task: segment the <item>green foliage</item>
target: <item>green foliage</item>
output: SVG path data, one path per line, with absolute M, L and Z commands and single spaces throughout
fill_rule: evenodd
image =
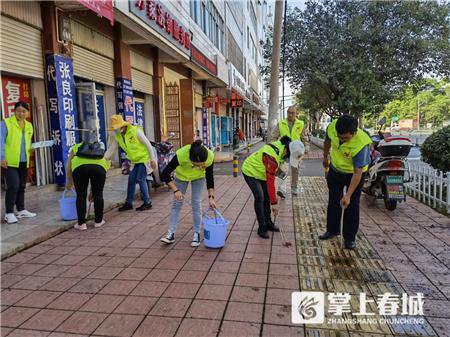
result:
M 450 76 L 450 44 L 449 39 L 450 3 L 433 1 L 348 1 L 326 0 L 322 2 L 307 1 L 304 11 L 297 8 L 289 11 L 287 20 L 286 49 L 287 61 L 286 68 L 288 77 L 292 86 L 300 91 L 300 98 L 304 107 L 310 114 L 319 111 L 332 115 L 347 113 L 357 116 L 368 115 L 378 115 L 389 101 L 394 98 L 405 85 L 419 81 L 424 75 L 433 76 Z
M 423 144 L 421 148 L 422 156 L 422 160 L 429 164 L 434 168 L 440 171 L 445 172 L 450 171 L 450 125 L 437 131 L 428 137 Z

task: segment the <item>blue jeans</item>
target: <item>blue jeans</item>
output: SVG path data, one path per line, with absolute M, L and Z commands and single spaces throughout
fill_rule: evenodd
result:
M 138 163 L 140 164 L 135 164 L 133 170 L 129 174 L 128 180 L 127 195 L 127 203 L 132 204 L 135 196 L 136 183 L 139 184 L 140 190 L 143 196 L 143 200 L 145 204 L 150 204 L 151 200 L 146 179 L 147 174 L 146 167 L 143 163 Z
M 193 227 L 194 231 L 200 233 L 201 227 L 201 218 L 202 220 L 201 208 L 203 188 L 205 184 L 205 180 L 206 179 L 203 178 L 192 181 L 191 182 L 192 195 L 191 199 L 193 219 Z M 183 201 L 179 201 L 174 198 L 172 208 L 169 225 L 169 229 L 172 233 L 176 232 L 179 216 L 183 203 Z M 186 193 L 189 183 L 190 182 L 175 179 L 175 183 L 177 188 L 184 194 Z

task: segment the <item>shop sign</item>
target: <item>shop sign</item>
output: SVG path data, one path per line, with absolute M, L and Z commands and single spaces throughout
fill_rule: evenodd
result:
M 134 1 L 130 1 L 130 11 L 141 19 L 148 25 L 170 41 L 180 50 L 185 54 L 190 55 L 191 45 L 191 35 L 190 31 L 181 25 L 181 21 L 168 11 L 162 3 L 162 1 L 150 0 L 136 0 Z
M 78 142 L 78 136 L 75 130 L 78 126 L 78 121 L 75 100 L 75 88 L 73 66 L 72 59 L 60 55 L 48 54 L 46 57 L 46 69 L 51 127 L 52 136 L 54 143 L 53 149 L 54 151 L 54 167 L 56 184 L 62 187 L 65 183 L 65 167 L 70 148 Z
M 144 131 L 144 102 L 139 101 L 135 101 L 136 119 L 136 125 L 140 126 Z
M 2 75 L 3 110 L 3 118 L 8 118 L 14 115 L 14 105 L 19 101 L 23 101 L 29 104 L 30 112 L 32 108 L 32 103 L 31 84 L 30 80 L 8 76 Z M 31 112 L 27 119 L 31 122 Z
M 230 85 L 234 90 L 238 91 L 241 95 L 245 95 L 246 89 L 245 80 L 244 78 L 234 66 L 230 63 L 230 81 L 231 81 Z
M 217 61 L 215 62 L 212 61 L 208 58 L 194 46 L 192 44 L 191 49 L 191 60 L 198 65 L 204 69 L 209 73 L 215 76 L 217 76 Z
M 113 1 L 111 0 L 78 0 L 78 2 L 82 4 L 86 7 L 90 9 L 99 15 L 99 16 L 104 17 L 109 20 L 111 25 L 115 24 L 114 23 L 113 5 Z
M 96 98 L 96 108 L 99 124 L 99 133 L 100 139 L 105 145 L 106 148 L 107 144 L 107 138 L 105 120 L 104 96 L 97 93 Z
M 233 92 L 232 94 L 231 105 L 233 107 L 238 107 L 236 108 L 243 107 L 243 98 L 239 95 Z
M 117 107 L 118 113 L 122 115 L 127 122 L 134 123 L 135 118 L 134 114 L 135 114 L 134 110 L 133 97 L 132 83 L 130 79 L 125 78 L 121 77 L 116 77 L 116 97 Z
M 209 126 L 208 119 L 208 113 L 205 106 L 202 109 L 202 126 L 203 124 L 202 134 L 203 144 L 208 147 L 209 143 L 208 130 Z

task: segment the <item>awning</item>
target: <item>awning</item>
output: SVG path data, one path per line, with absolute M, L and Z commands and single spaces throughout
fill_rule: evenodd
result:
M 80 3 L 86 7 L 90 9 L 99 15 L 99 16 L 104 17 L 110 21 L 111 25 L 115 24 L 114 23 L 113 5 L 113 1 L 111 0 L 76 0 Z

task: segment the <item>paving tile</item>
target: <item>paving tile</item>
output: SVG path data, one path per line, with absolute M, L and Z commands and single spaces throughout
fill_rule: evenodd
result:
M 136 315 L 116 314 L 112 314 L 97 328 L 94 334 L 98 335 L 127 337 L 132 336 L 133 333 L 144 318 L 144 316 Z
M 444 300 L 435 300 L 425 299 L 424 306 L 424 312 L 425 316 L 444 318 L 446 318 L 450 319 L 450 301 Z
M 28 329 L 44 330 L 51 331 L 53 330 L 64 321 L 72 314 L 72 311 L 59 310 L 47 309 L 43 309 L 31 318 L 21 325 L 21 328 Z
M 239 336 L 252 337 L 259 337 L 260 335 L 261 324 L 259 323 L 242 322 L 228 321 L 223 321 L 218 337 L 235 337 Z M 285 336 L 283 335 L 277 335 L 277 337 Z
M 71 267 L 62 274 L 60 275 L 61 277 L 80 278 L 84 278 L 93 272 L 98 267 L 92 266 L 80 266 L 76 265 L 78 266 L 73 266 Z
M 5 289 L 1 292 L 0 297 L 1 298 L 0 303 L 3 305 L 13 305 L 20 300 L 28 295 L 33 291 L 29 290 L 11 289 Z
M 226 320 L 247 322 L 262 323 L 263 308 L 263 304 L 248 303 L 238 302 L 229 302 L 226 311 L 224 318 Z
M 100 293 L 105 294 L 122 295 L 126 295 L 130 294 L 133 289 L 138 285 L 139 281 L 127 280 L 111 280 L 100 292 Z
M 239 272 L 242 273 L 258 274 L 267 275 L 268 271 L 269 264 L 267 263 L 247 262 L 243 262 L 240 267 Z
M 69 266 L 54 265 L 50 264 L 44 267 L 45 268 L 40 269 L 33 274 L 35 276 L 40 276 L 55 277 L 59 276 L 63 273 L 69 269 Z
M 189 260 L 182 266 L 182 270 L 197 271 L 206 271 L 210 270 L 212 263 L 212 261 L 203 261 L 193 260 Z
M 211 271 L 216 272 L 236 272 L 238 271 L 240 266 L 240 262 L 234 262 L 218 261 L 220 262 L 215 262 L 212 266 Z
M 294 290 L 288 289 L 267 288 L 266 303 L 270 304 L 289 305 L 290 305 L 291 301 L 291 295 Z
M 203 283 L 205 284 L 226 285 L 233 285 L 237 276 L 237 273 L 229 273 L 213 272 L 209 272 L 206 278 Z
M 52 309 L 71 310 L 77 310 L 93 296 L 92 294 L 67 293 L 64 293 L 46 307 Z
M 154 297 L 127 296 L 121 304 L 115 309 L 114 313 L 123 314 L 127 314 L 144 315 L 148 314 L 150 310 L 154 305 L 157 302 L 158 298 Z
M 171 282 L 176 276 L 178 272 L 177 270 L 161 269 L 153 269 L 147 276 L 144 280 L 146 281 L 167 282 Z
M 265 288 L 235 286 L 233 289 L 231 297 L 231 301 L 241 302 L 256 303 L 264 303 L 265 292 Z
M 221 320 L 223 316 L 227 302 L 225 301 L 201 300 L 197 299 L 192 302 L 192 303 L 185 317 L 192 318 L 201 318 L 206 319 Z
M 107 314 L 86 312 L 76 312 L 66 320 L 58 327 L 57 326 L 56 331 L 63 332 L 71 333 L 88 334 L 92 334 L 95 330 L 102 322 L 107 316 Z
M 133 268 L 129 267 L 131 268 L 126 268 L 119 274 L 115 277 L 115 279 L 126 280 L 135 280 L 140 281 L 142 280 L 148 275 L 150 271 L 146 269 L 138 268 Z
M 43 286 L 46 283 L 52 280 L 52 278 L 50 277 L 34 276 L 27 276 L 20 281 L 11 285 L 11 288 L 21 289 L 36 290 Z M 4 277 L 2 277 L 2 286 L 4 286 Z M 24 276 L 20 276 L 18 277 L 22 277 Z
M 158 297 L 162 295 L 167 288 L 168 286 L 169 285 L 165 282 L 158 282 L 146 281 L 144 280 L 139 283 L 134 289 L 131 293 L 131 295 L 139 296 L 143 296 Z
M 51 281 L 47 283 L 39 289 L 41 290 L 58 291 L 66 291 L 71 288 L 76 284 L 81 281 L 81 278 L 68 278 L 56 277 Z
M 121 296 L 105 295 L 98 294 L 93 296 L 90 300 L 81 307 L 80 311 L 86 311 L 100 313 L 112 313 L 116 308 L 124 299 L 125 297 Z
M 19 326 L 28 319 L 39 311 L 39 309 L 32 308 L 16 307 L 11 307 L 2 312 L 1 317 L 1 325 L 4 327 L 9 327 L 14 328 Z
M 43 308 L 45 307 L 60 295 L 62 294 L 61 292 L 41 291 L 35 291 L 30 294 L 21 300 L 17 303 L 15 304 L 18 306 L 38 308 Z
M 287 305 L 266 305 L 264 309 L 264 323 L 270 324 L 283 325 L 291 325 L 291 305 L 290 303 Z
M 450 319 L 446 318 L 432 318 L 427 318 L 429 322 L 433 328 L 438 334 L 441 337 L 450 337 Z
M 8 274 L 15 275 L 23 275 L 28 276 L 33 274 L 37 271 L 41 269 L 47 265 L 35 263 L 24 263 L 15 268 L 8 272 Z
M 200 284 L 186 283 L 173 283 L 169 285 L 169 286 L 163 294 L 162 297 L 186 298 L 190 299 L 194 298 L 197 292 L 200 287 Z
M 173 337 L 175 334 L 181 321 L 181 318 L 168 317 L 152 316 L 146 316 L 146 317 L 139 327 L 133 335 L 133 337 L 147 337 L 151 336 L 166 337 Z
M 206 272 L 198 271 L 189 271 L 187 270 L 183 271 L 184 270 L 180 271 L 176 278 L 175 277 L 174 282 L 185 283 L 202 283 L 205 278 L 207 274 Z
M 296 265 L 282 264 L 277 264 L 273 263 L 271 264 L 270 265 L 269 274 L 274 275 L 299 276 L 298 275 L 298 268 Z
M 47 337 L 89 337 L 89 335 L 81 334 L 62 333 L 60 333 L 62 332 L 53 332 Z
M 266 286 L 267 282 L 267 274 L 262 275 L 258 274 L 251 274 L 239 273 L 236 281 L 236 285 L 241 286 L 267 287 Z
M 263 325 L 262 336 L 265 337 L 304 337 L 305 335 L 303 326 L 294 327 L 275 325 L 265 324 Z M 321 335 L 318 333 L 307 336 L 309 337 L 318 337 L 327 336 L 327 335 Z M 339 337 L 348 337 L 348 335 L 344 333 L 339 333 Z M 330 337 L 337 337 L 337 336 L 328 335 Z
M 217 285 L 203 284 L 199 290 L 196 296 L 197 299 L 201 299 L 222 300 L 228 300 L 229 297 L 231 292 L 232 288 L 231 286 L 223 285 Z
M 45 337 L 49 336 L 50 332 L 46 331 L 29 330 L 23 329 L 15 329 L 7 336 L 10 337 Z
M 71 288 L 70 287 L 69 292 L 86 293 L 96 293 L 100 291 L 109 281 L 108 280 L 94 279 L 83 279 L 80 281 L 75 285 Z
M 219 329 L 220 321 L 209 320 L 199 319 L 195 319 L 186 318 L 182 322 L 176 335 L 180 337 L 196 337 L 200 336 L 209 337 L 207 336 L 215 337 L 217 334 Z
M 298 290 L 299 288 L 299 280 L 297 276 L 274 275 L 269 275 L 268 283 L 268 287 L 277 288 L 289 289 Z
M 188 299 L 168 298 L 160 298 L 153 308 L 150 312 L 150 315 L 162 316 L 177 317 L 184 317 L 185 314 L 192 300 Z

